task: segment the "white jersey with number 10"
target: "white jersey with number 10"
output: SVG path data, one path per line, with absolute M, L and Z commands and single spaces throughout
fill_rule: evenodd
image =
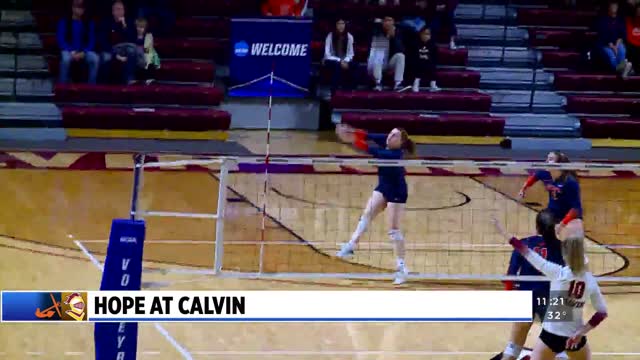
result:
M 543 329 L 550 333 L 560 336 L 571 337 L 584 325 L 583 314 L 584 306 L 588 297 L 597 312 L 606 313 L 606 304 L 599 287 L 597 281 L 591 272 L 586 271 L 581 274 L 575 275 L 567 265 L 563 267 L 554 263 L 547 261 L 533 251 L 528 250 L 524 257 L 537 269 L 551 280 L 550 285 L 551 296 L 562 294 L 566 297 L 564 307 L 573 313 L 563 317 L 572 320 L 562 321 L 543 321 Z

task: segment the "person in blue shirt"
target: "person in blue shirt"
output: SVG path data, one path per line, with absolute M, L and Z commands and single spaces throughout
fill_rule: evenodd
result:
M 368 201 L 367 205 L 354 233 L 348 243 L 344 244 L 337 254 L 338 257 L 344 258 L 352 256 L 360 238 L 366 230 L 372 220 L 385 209 L 388 213 L 388 234 L 393 244 L 396 257 L 396 273 L 394 284 L 401 284 L 405 282 L 408 274 L 404 259 L 405 255 L 405 243 L 403 235 L 399 228 L 401 216 L 405 207 L 408 195 L 408 189 L 405 177 L 405 169 L 401 166 L 378 166 L 378 184 Z M 388 134 L 370 134 L 363 130 L 355 129 L 346 125 L 340 125 L 335 129 L 340 141 L 353 144 L 356 148 L 369 154 L 378 159 L 395 160 L 401 160 L 407 154 L 414 154 L 415 146 L 405 130 L 395 128 Z M 369 146 L 368 141 L 375 143 L 375 146 Z
M 555 232 L 555 215 L 549 210 L 544 210 L 536 215 L 536 225 L 537 235 L 522 239 L 523 244 L 547 260 L 562 266 L 566 265 L 562 255 L 561 242 L 557 238 Z M 537 316 L 540 321 L 544 321 L 547 310 L 547 301 L 550 294 L 550 283 L 546 281 L 523 281 L 517 282 L 505 281 L 505 290 L 515 290 L 532 291 L 533 300 L 532 309 L 534 321 Z M 513 323 L 511 332 L 510 341 L 503 352 L 492 359 L 501 360 L 518 360 L 532 323 Z M 544 276 L 529 263 L 518 251 L 514 250 L 510 259 L 507 275 L 532 276 Z M 566 354 L 562 353 L 557 357 L 567 359 Z
M 61 53 L 59 80 L 60 83 L 69 83 L 69 72 L 72 62 L 85 62 L 88 67 L 88 83 L 95 84 L 97 79 L 99 63 L 99 59 L 95 51 L 95 30 L 94 23 L 86 18 L 84 3 L 80 0 L 74 0 L 72 6 L 71 17 L 60 20 L 57 31 L 57 40 Z
M 519 192 L 519 196 L 522 200 L 526 195 L 526 191 L 538 181 L 542 182 L 548 194 L 548 204 L 547 208 L 552 212 L 558 224 L 556 227 L 557 234 L 561 233 L 564 227 L 574 220 L 582 219 L 583 213 L 579 184 L 577 175 L 574 171 L 562 170 L 539 170 L 529 177 Z M 556 151 L 551 151 L 547 157 L 547 163 L 569 163 L 569 158 L 563 153 Z

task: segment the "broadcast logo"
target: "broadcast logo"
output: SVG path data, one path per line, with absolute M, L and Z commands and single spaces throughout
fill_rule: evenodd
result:
M 243 57 L 249 54 L 249 45 L 244 41 L 238 41 L 234 46 L 234 54 L 239 57 Z
M 87 321 L 88 312 L 87 308 L 88 300 L 87 292 L 39 292 L 3 291 L 2 296 L 3 300 L 2 307 L 2 321 L 9 321 L 28 322 L 37 321 Z

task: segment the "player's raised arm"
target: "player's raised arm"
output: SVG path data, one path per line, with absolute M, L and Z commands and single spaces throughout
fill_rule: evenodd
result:
M 528 248 L 521 240 L 512 235 L 508 234 L 500 222 L 494 218 L 492 220 L 498 232 L 504 236 L 514 248 L 516 250 L 534 267 L 539 271 L 549 277 L 554 279 L 558 277 L 562 269 L 561 266 L 546 260 L 536 253 Z

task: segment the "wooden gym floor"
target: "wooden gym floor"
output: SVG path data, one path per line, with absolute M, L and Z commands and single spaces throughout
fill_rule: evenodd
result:
M 127 156 L 113 155 L 105 162 L 110 169 L 85 171 L 42 169 L 2 169 L 0 175 L 0 289 L 98 289 L 101 274 L 73 242 L 77 239 L 102 261 L 111 219 L 127 216 L 132 182 L 131 171 L 112 170 L 120 165 L 130 166 Z M 139 338 L 139 359 L 180 359 L 180 350 L 188 351 L 194 359 L 257 359 L 269 355 L 269 359 L 393 359 L 416 358 L 453 359 L 487 359 L 505 346 L 510 324 L 401 324 L 162 324 L 161 332 L 152 324 L 141 324 Z M 410 270 L 419 272 L 493 274 L 505 272 L 509 251 L 488 227 L 489 213 L 505 220 L 510 231 L 522 236 L 532 233 L 535 211 L 546 201 L 540 188 L 531 192 L 528 206 L 512 199 L 522 181 L 522 177 L 411 176 L 410 185 L 411 194 L 402 227 L 408 241 Z M 377 220 L 363 240 L 356 258 L 351 262 L 340 261 L 331 256 L 339 243 L 347 240 L 375 181 L 376 176 L 273 174 L 270 194 L 263 271 L 320 272 L 374 272 L 392 268 L 392 257 L 387 242 L 383 216 Z M 640 245 L 640 178 L 591 179 L 583 178 L 581 182 L 591 267 L 595 273 L 613 273 L 617 276 L 640 276 L 640 249 L 632 247 L 609 250 L 597 244 Z M 183 266 L 211 268 L 213 256 L 214 223 L 204 220 L 164 219 L 147 219 L 146 268 L 168 270 Z M 93 355 L 92 325 L 55 325 L 1 324 L 0 329 L 0 359 L 90 359 Z M 259 267 L 260 216 L 254 207 L 260 205 L 261 176 L 234 173 L 231 177 L 225 234 L 225 269 L 256 271 Z M 147 172 L 140 203 L 145 209 L 192 212 L 215 212 L 218 182 L 214 174 L 182 172 Z M 627 284 L 606 284 L 605 289 L 612 316 L 588 338 L 599 359 L 640 359 L 640 315 L 636 313 L 640 287 Z M 152 272 L 143 274 L 143 281 L 164 289 L 194 290 L 249 289 L 393 289 L 387 281 L 352 281 L 324 279 L 297 281 L 218 279 L 207 276 Z M 285 132 L 273 134 L 272 152 L 280 154 L 353 154 L 352 150 L 318 134 Z M 472 282 L 418 281 L 397 289 L 498 289 L 499 282 Z M 44 163 L 37 154 L 13 154 L 30 163 L 58 167 L 70 166 L 76 155 L 60 154 Z M 263 152 L 261 132 L 233 132 L 230 137 L 258 154 Z M 531 346 L 539 330 L 536 325 L 527 343 Z

